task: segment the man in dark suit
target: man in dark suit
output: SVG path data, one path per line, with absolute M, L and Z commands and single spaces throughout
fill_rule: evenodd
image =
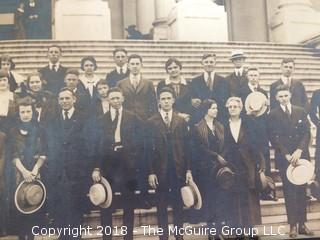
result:
M 147 122 L 147 145 L 149 168 L 149 174 L 148 181 L 150 186 L 156 190 L 157 198 L 157 215 L 159 227 L 163 229 L 165 233 L 159 238 L 162 240 L 168 240 L 168 219 L 167 208 L 170 203 L 173 209 L 173 222 L 176 227 L 182 228 L 183 224 L 183 205 L 180 192 L 180 188 L 186 183 L 193 180 L 190 168 L 190 162 L 189 153 L 187 124 L 183 118 L 173 111 L 174 97 L 173 89 L 164 87 L 160 91 L 158 99 L 160 108 L 159 112 L 152 116 Z M 183 239 L 182 235 L 176 235 L 176 239 Z
M 134 206 L 134 192 L 137 184 L 136 173 L 137 150 L 141 143 L 139 142 L 140 136 L 141 123 L 136 115 L 130 112 L 123 107 L 124 97 L 120 88 L 115 87 L 108 90 L 108 95 L 110 106 L 110 111 L 103 115 L 99 122 L 98 129 L 100 133 L 97 143 L 98 148 L 95 166 L 92 175 L 93 181 L 99 182 L 102 175 L 110 182 L 113 192 L 121 192 L 121 202 L 124 209 L 123 221 L 123 225 L 127 227 L 127 233 L 124 237 L 125 240 L 133 240 Z M 115 200 L 110 208 L 101 209 L 101 222 L 103 227 L 108 226 L 112 227 L 112 210 L 115 206 Z M 112 235 L 104 235 L 103 240 L 112 239 Z
M 318 89 L 313 92 L 311 100 L 310 117 L 311 120 L 316 127 L 317 128 L 316 139 L 316 147 L 315 162 L 316 176 L 316 180 L 320 181 L 320 118 L 319 114 L 320 104 L 320 89 Z
M 287 168 L 290 164 L 295 165 L 300 158 L 309 160 L 310 159 L 308 146 L 310 141 L 310 124 L 307 118 L 307 115 L 303 108 L 290 104 L 291 94 L 287 85 L 280 85 L 275 90 L 275 96 L 280 105 L 271 111 L 269 117 L 268 126 L 271 144 L 275 149 L 275 155 L 276 167 L 279 169 L 281 178 L 283 183 L 283 188 L 288 221 L 290 225 L 289 237 L 296 237 L 299 232 L 299 234 L 312 235 L 313 233 L 306 227 L 305 222 L 307 221 L 306 214 L 306 209 L 307 205 L 306 200 L 306 184 L 302 185 L 293 185 L 288 179 L 286 175 Z
M 142 56 L 134 54 L 129 56 L 128 61 L 128 67 L 130 71 L 129 77 L 125 78 L 116 84 L 122 89 L 125 99 L 123 104 L 125 108 L 137 114 L 141 118 L 145 121 L 155 113 L 157 108 L 156 103 L 156 96 L 154 87 L 152 81 L 142 78 L 141 70 L 142 68 Z
M 63 88 L 59 91 L 58 100 L 60 107 L 60 111 L 47 127 L 48 136 L 49 158 L 47 169 L 48 173 L 48 190 L 49 212 L 53 218 L 55 227 L 79 227 L 82 221 L 86 201 L 85 196 L 85 183 L 88 177 L 88 172 L 86 152 L 86 144 L 84 136 L 85 122 L 85 116 L 75 107 L 76 99 L 73 91 L 67 88 Z M 71 239 L 67 232 L 64 236 L 63 233 L 58 239 Z M 80 239 L 80 235 L 78 237 L 73 239 Z
M 123 48 L 116 48 L 113 52 L 113 58 L 116 65 L 114 70 L 113 70 L 106 75 L 106 80 L 109 87 L 115 87 L 119 81 L 129 76 L 129 71 L 127 65 L 127 51 Z
M 191 101 L 193 107 L 192 120 L 190 120 L 194 123 L 200 122 L 201 114 L 199 108 L 202 101 L 206 99 L 213 99 L 217 102 L 218 108 L 218 118 L 221 122 L 225 122 L 228 115 L 226 107 L 225 109 L 225 104 L 229 96 L 229 90 L 228 85 L 225 79 L 221 76 L 216 73 L 215 74 L 216 56 L 214 53 L 205 53 L 202 57 L 202 64 L 204 72 L 199 76 L 193 78 L 190 85 L 192 98 Z
M 40 73 L 44 83 L 44 89 L 49 91 L 56 95 L 59 91 L 64 85 L 64 80 L 65 74 L 67 69 L 60 64 L 60 59 L 62 52 L 61 48 L 56 45 L 52 45 L 48 47 L 48 51 L 47 56 L 49 60 L 49 64 L 47 66 L 40 69 L 39 70 Z
M 230 96 L 235 96 L 240 97 L 240 95 L 239 91 L 242 86 L 243 85 L 247 82 L 246 75 L 246 71 L 244 67 L 244 65 L 246 57 L 243 52 L 242 50 L 234 50 L 236 51 L 232 51 L 230 59 L 235 67 L 234 70 L 231 74 L 226 77 L 226 79 L 228 83 L 230 94 Z
M 304 108 L 308 113 L 309 109 L 309 105 L 307 96 L 304 85 L 298 80 L 294 79 L 293 76 L 295 65 L 294 59 L 290 58 L 286 58 L 282 60 L 282 61 L 281 67 L 282 75 L 280 79 L 272 83 L 270 87 L 270 108 L 273 109 L 280 105 L 279 104 L 276 99 L 276 88 L 280 85 L 286 85 L 288 86 L 291 93 L 291 103 L 297 106 Z

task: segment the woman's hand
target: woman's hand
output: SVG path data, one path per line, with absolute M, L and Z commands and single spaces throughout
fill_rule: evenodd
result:
M 23 173 L 22 174 L 23 176 L 25 181 L 28 182 L 32 182 L 34 180 L 35 176 L 33 175 L 31 171 L 25 170 L 21 172 Z

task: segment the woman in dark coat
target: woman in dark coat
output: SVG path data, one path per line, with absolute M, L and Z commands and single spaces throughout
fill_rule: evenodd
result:
M 259 136 L 256 135 L 257 131 L 254 121 L 240 116 L 243 106 L 241 98 L 236 97 L 232 97 L 227 100 L 226 107 L 228 108 L 229 116 L 229 122 L 225 127 L 225 142 L 224 157 L 232 164 L 236 177 L 236 184 L 232 190 L 232 205 L 231 209 L 232 219 L 231 226 L 240 227 L 251 227 L 257 224 L 261 224 L 261 217 L 258 185 L 260 173 L 265 171 L 265 161 L 261 150 L 259 146 L 256 142 Z
M 27 98 L 25 99 L 21 99 L 18 103 L 18 112 L 19 118 L 17 122 L 17 125 L 10 130 L 10 141 L 11 158 L 16 171 L 14 176 L 15 180 L 14 184 L 15 188 L 24 180 L 30 183 L 40 176 L 40 170 L 47 156 L 47 147 L 44 129 L 40 127 L 38 123 L 34 119 L 34 112 L 31 99 Z M 22 214 L 16 210 L 15 222 L 13 222 L 13 226 L 19 226 L 18 230 L 19 232 L 19 240 L 34 239 L 34 237 L 31 231 L 33 226 L 41 226 L 44 222 L 44 212 L 40 210 L 39 211 L 29 215 Z
M 214 221 L 217 229 L 219 228 L 218 224 L 225 221 L 224 214 L 219 214 L 217 210 L 222 213 L 226 210 L 226 204 L 223 204 L 224 201 L 220 201 L 218 197 L 225 200 L 224 190 L 220 188 L 215 180 L 217 171 L 220 167 L 225 166 L 227 163 L 222 154 L 225 142 L 224 139 L 224 126 L 216 119 L 218 114 L 218 108 L 217 104 L 214 100 L 208 99 L 203 101 L 200 107 L 203 118 L 191 129 L 192 143 L 192 161 L 193 167 L 192 167 L 195 179 L 199 186 L 203 201 L 203 205 L 201 209 L 198 213 L 201 216 L 198 222 L 202 222 L 204 221 L 208 222 L 208 226 L 211 226 Z

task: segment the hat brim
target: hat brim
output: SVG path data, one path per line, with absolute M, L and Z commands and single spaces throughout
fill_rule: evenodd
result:
M 236 56 L 232 56 L 228 59 L 232 60 L 239 59 L 246 59 L 246 56 L 244 55 L 234 55 Z
M 303 159 L 299 159 L 296 166 L 293 166 L 291 163 L 288 167 L 286 173 L 288 179 L 292 184 L 297 185 L 301 185 L 305 184 L 311 180 L 314 174 L 315 167 L 314 166 L 310 161 Z M 304 171 L 303 172 L 303 176 L 299 175 L 298 177 L 295 173 L 301 169 L 296 169 L 299 168 L 304 168 L 300 170 Z
M 193 181 L 189 181 L 189 185 L 194 189 L 195 193 L 197 196 L 197 200 L 194 206 L 193 207 L 198 210 L 201 209 L 202 205 L 202 199 L 201 194 L 195 182 Z
M 101 179 L 100 183 L 103 185 L 107 192 L 107 198 L 105 202 L 99 205 L 102 208 L 109 208 L 111 206 L 113 194 L 112 193 L 112 189 L 110 183 L 103 177 L 101 177 Z
M 25 180 L 20 183 L 17 188 L 15 192 L 14 199 L 15 205 L 18 211 L 24 214 L 31 214 L 37 212 L 43 205 L 46 199 L 46 189 L 44 184 L 38 179 L 36 179 L 36 180 L 30 183 L 26 182 Z M 29 184 L 36 184 L 40 186 L 41 187 L 43 191 L 43 195 L 41 201 L 38 205 L 26 207 L 21 205 L 22 204 L 18 197 L 25 187 L 25 186 Z
M 250 103 L 256 99 L 254 98 L 262 98 L 265 103 L 259 110 L 258 112 L 255 112 L 254 116 L 258 117 L 262 115 L 266 112 L 268 107 L 267 106 L 267 101 L 268 101 L 266 97 L 263 93 L 259 92 L 253 92 L 248 95 L 245 101 L 245 108 L 247 113 L 253 112 L 252 111 L 252 109 L 250 107 Z

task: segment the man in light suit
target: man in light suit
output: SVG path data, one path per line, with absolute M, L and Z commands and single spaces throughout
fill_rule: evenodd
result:
M 235 96 L 240 97 L 239 89 L 247 82 L 246 75 L 246 71 L 244 67 L 244 65 L 246 58 L 242 50 L 234 50 L 236 51 L 232 51 L 230 59 L 235 67 L 233 72 L 225 78 L 228 83 L 230 94 L 230 96 Z
M 228 113 L 225 104 L 230 94 L 228 85 L 225 79 L 221 76 L 215 72 L 216 59 L 216 55 L 213 53 L 204 53 L 201 61 L 203 68 L 203 73 L 199 76 L 193 78 L 190 85 L 192 98 L 191 101 L 193 108 L 192 118 L 191 120 L 194 124 L 201 120 L 201 112 L 199 109 L 201 102 L 206 99 L 214 99 L 217 103 L 219 112 L 218 117 L 219 120 L 224 123 L 228 117 Z
M 128 61 L 127 55 L 127 51 L 123 48 L 115 48 L 113 52 L 113 58 L 116 65 L 114 70 L 113 70 L 106 75 L 106 80 L 109 87 L 115 87 L 119 81 L 129 76 L 129 70 L 127 66 L 127 59 Z
M 275 90 L 275 96 L 279 104 L 279 106 L 271 110 L 268 121 L 268 128 L 272 145 L 275 149 L 275 156 L 276 166 L 279 170 L 282 181 L 288 221 L 290 228 L 289 237 L 296 237 L 298 233 L 306 235 L 313 235 L 313 232 L 306 227 L 305 222 L 307 221 L 306 212 L 307 203 L 306 202 L 306 184 L 302 185 L 293 185 L 288 179 L 286 175 L 287 168 L 290 164 L 295 165 L 300 158 L 309 160 L 310 159 L 308 146 L 310 141 L 310 124 L 307 118 L 307 114 L 303 108 L 291 104 L 290 100 L 292 95 L 287 85 L 280 85 Z
M 303 108 L 308 112 L 309 110 L 309 104 L 307 96 L 304 85 L 298 80 L 294 79 L 293 76 L 295 65 L 294 59 L 290 58 L 286 58 L 282 60 L 281 67 L 282 75 L 280 79 L 272 83 L 270 87 L 270 108 L 273 109 L 280 105 L 279 104 L 276 99 L 276 88 L 280 85 L 286 85 L 288 86 L 291 93 L 291 101 L 293 105 L 299 106 Z
M 168 220 L 167 208 L 170 203 L 173 208 L 173 222 L 176 227 L 182 228 L 183 224 L 183 205 L 180 192 L 180 188 L 186 183 L 192 181 L 192 177 L 190 165 L 190 158 L 188 142 L 188 135 L 187 124 L 183 118 L 173 111 L 173 105 L 175 100 L 173 89 L 164 87 L 160 90 L 158 99 L 160 107 L 159 112 L 153 115 L 147 122 L 147 146 L 149 169 L 149 174 L 148 181 L 150 186 L 156 190 L 157 198 L 157 211 L 158 225 L 164 230 L 164 234 L 159 238 L 162 240 L 168 240 Z M 181 240 L 183 239 L 183 235 L 176 235 L 175 238 Z
M 116 87 L 108 89 L 108 95 L 110 106 L 110 110 L 99 119 L 98 127 L 99 133 L 96 146 L 98 147 L 95 165 L 92 175 L 93 181 L 99 182 L 102 175 L 110 182 L 113 192 L 121 192 L 121 206 L 124 210 L 123 221 L 123 225 L 127 227 L 127 233 L 124 237 L 125 240 L 133 240 L 134 206 L 134 192 L 137 186 L 137 149 L 142 143 L 139 142 L 141 131 L 141 122 L 136 115 L 123 107 L 124 97 L 121 88 Z M 112 227 L 112 210 L 117 202 L 113 201 L 111 208 L 101 209 L 101 222 L 104 227 L 108 226 Z M 103 240 L 112 239 L 112 235 L 104 235 Z
M 62 55 L 62 50 L 60 46 L 56 45 L 52 45 L 48 47 L 48 49 L 47 56 L 49 61 L 48 65 L 40 69 L 39 70 L 39 74 L 40 73 L 44 83 L 44 89 L 49 91 L 56 95 L 59 91 L 64 85 L 64 80 L 65 74 L 67 69 L 61 65 L 60 60 L 60 59 Z

